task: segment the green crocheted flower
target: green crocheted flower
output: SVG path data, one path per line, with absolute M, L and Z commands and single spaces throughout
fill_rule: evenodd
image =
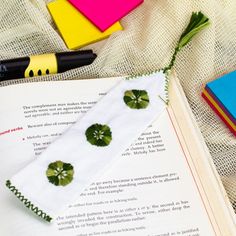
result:
M 73 167 L 70 163 L 65 163 L 61 161 L 55 161 L 57 162 L 50 163 L 46 172 L 47 177 L 50 183 L 51 183 L 57 186 L 65 186 L 69 184 L 73 179 L 74 172 Z
M 87 141 L 89 142 L 93 145 L 100 146 L 108 146 L 110 143 L 112 139 L 112 134 L 110 128 L 106 125 L 96 124 L 94 124 L 87 129 L 85 135 L 86 133 Z
M 148 106 L 149 102 L 149 98 L 148 93 L 144 90 L 129 90 L 125 92 L 123 99 L 126 105 L 130 107 L 132 109 L 144 109 Z

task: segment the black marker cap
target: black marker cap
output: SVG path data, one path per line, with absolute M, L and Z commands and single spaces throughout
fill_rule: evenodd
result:
M 24 78 L 24 73 L 30 62 L 30 58 L 28 57 L 22 57 L 24 58 L 19 58 L 6 60 L 0 61 L 0 81 L 5 80 L 7 80 L 19 78 Z
M 77 68 L 83 66 L 91 64 L 96 58 L 98 56 L 91 50 L 80 50 L 82 51 L 68 52 L 57 53 L 54 55 L 56 55 L 58 67 L 58 73 L 64 72 L 68 70 Z

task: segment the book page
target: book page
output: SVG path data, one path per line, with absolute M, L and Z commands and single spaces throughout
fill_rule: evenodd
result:
M 215 227 L 216 231 L 221 235 L 236 235 L 236 220 L 234 211 L 223 186 L 220 177 L 217 172 L 212 158 L 201 134 L 183 91 L 178 82 L 174 77 L 170 86 L 170 98 L 171 102 L 169 111 L 172 117 L 172 122 L 186 157 L 188 164 L 196 183 L 210 218 Z
M 127 149 L 116 161 L 104 175 L 93 183 L 82 193 L 80 198 L 63 213 L 51 224 L 45 223 L 27 209 L 4 185 L 5 180 L 36 158 L 40 158 L 40 153 L 57 138 L 91 107 L 115 85 L 118 79 L 104 79 L 100 80 L 65 81 L 25 84 L 1 88 L 0 99 L 0 158 L 1 162 L 0 171 L 1 186 L 0 205 L 0 234 L 6 236 L 24 235 L 29 236 L 36 235 L 91 236 L 97 235 L 166 236 L 176 235 L 189 236 L 204 236 L 223 235 L 216 226 L 216 222 L 210 217 L 212 213 L 204 200 L 203 192 L 199 188 L 200 184 L 187 160 L 189 154 L 185 152 L 175 127 L 175 120 L 171 106 L 153 123 L 147 128 L 134 144 Z

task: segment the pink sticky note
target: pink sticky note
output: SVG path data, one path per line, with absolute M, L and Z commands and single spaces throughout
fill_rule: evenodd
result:
M 96 26 L 102 31 L 104 31 L 107 29 L 116 22 L 118 21 L 143 2 L 145 0 L 70 0 L 68 1 L 72 4 L 86 17 Z

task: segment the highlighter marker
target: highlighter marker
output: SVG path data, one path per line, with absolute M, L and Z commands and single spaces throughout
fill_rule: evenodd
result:
M 70 52 L 66 52 L 51 54 L 36 55 L 34 56 L 20 58 L 0 61 L 0 81 L 38 76 L 65 72 L 65 71 L 90 64 L 94 61 L 97 56 L 93 52 L 92 50 L 84 50 L 82 51 Z

